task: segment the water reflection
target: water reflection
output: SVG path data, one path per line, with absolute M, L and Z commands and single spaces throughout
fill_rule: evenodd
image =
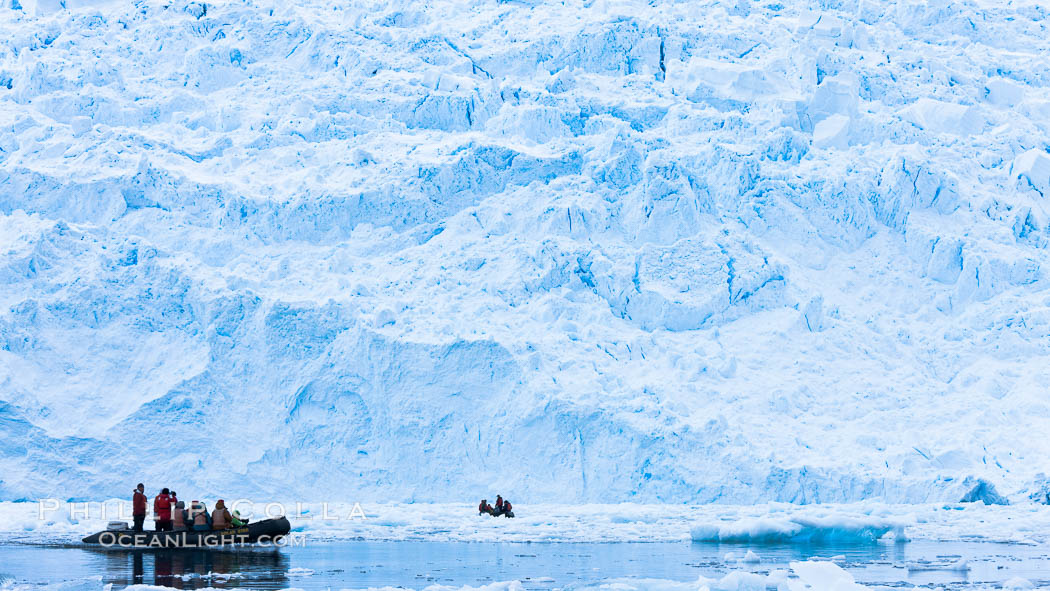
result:
M 865 542 L 828 543 L 820 542 L 776 543 L 752 542 L 748 543 L 694 542 L 690 543 L 693 550 L 701 554 L 705 554 L 719 560 L 729 554 L 742 558 L 750 550 L 756 552 L 765 559 L 785 563 L 793 561 L 836 557 L 839 562 L 852 563 L 905 562 L 909 546 L 905 543 Z
M 279 587 L 286 586 L 289 566 L 288 558 L 276 549 L 226 550 L 179 549 L 161 550 L 115 550 L 92 550 L 103 555 L 105 566 L 104 582 L 118 587 L 135 584 L 149 584 L 180 589 L 195 589 L 220 586 L 224 588 L 250 587 L 260 579 L 265 580 L 267 586 Z
M 546 591 L 569 587 L 579 589 L 617 578 L 695 581 L 698 576 L 717 579 L 738 570 L 762 573 L 788 568 L 791 561 L 814 558 L 831 559 L 849 570 L 860 584 L 875 586 L 950 586 L 958 589 L 997 586 L 1014 577 L 1028 578 L 1038 587 L 1050 587 L 1050 547 L 970 542 L 932 542 L 919 540 L 906 544 L 802 544 L 620 543 L 600 544 L 389 542 L 352 541 L 311 544 L 307 547 L 161 550 L 110 550 L 69 546 L 0 545 L 0 578 L 31 586 L 68 582 L 83 583 L 75 588 L 98 588 L 99 577 L 116 591 L 134 583 L 181 589 L 217 588 L 271 590 L 293 587 L 319 591 L 335 588 L 375 588 L 393 586 L 420 590 L 432 584 L 475 587 L 496 581 L 520 580 L 525 591 Z M 760 562 L 741 561 L 750 549 Z

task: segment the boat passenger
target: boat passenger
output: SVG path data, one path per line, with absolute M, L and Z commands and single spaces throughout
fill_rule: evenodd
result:
M 249 520 L 246 518 L 242 518 L 238 510 L 234 510 L 232 514 L 232 523 L 233 527 L 241 527 L 247 525 Z
M 478 510 L 479 508 L 479 514 L 486 514 L 493 515 L 493 510 L 492 506 L 488 504 L 486 499 L 483 499 L 479 505 Z
M 177 501 L 172 514 L 172 527 L 174 531 L 183 531 L 187 529 L 188 517 L 184 501 Z
M 232 516 L 225 506 L 224 501 L 221 499 L 216 502 L 214 511 L 212 513 L 212 530 L 221 530 L 229 528 L 232 523 Z
M 503 514 L 504 510 L 504 501 L 501 496 L 502 495 L 497 495 L 497 498 L 493 514 L 491 515 L 495 516 L 499 516 Z
M 211 531 L 211 516 L 207 510 L 206 506 L 203 502 L 193 501 L 191 504 L 191 510 L 193 529 L 195 531 Z
M 171 503 L 170 492 L 168 488 L 163 488 L 161 492 L 154 500 L 154 510 L 156 526 L 155 527 L 156 531 L 169 531 L 172 529 L 171 508 Z
M 504 500 L 503 507 L 503 515 L 508 518 L 513 518 L 514 514 L 512 510 L 512 506 L 509 500 Z
M 143 532 L 143 526 L 146 514 L 147 498 L 144 493 L 144 483 L 139 483 L 133 493 L 133 509 L 134 531 Z

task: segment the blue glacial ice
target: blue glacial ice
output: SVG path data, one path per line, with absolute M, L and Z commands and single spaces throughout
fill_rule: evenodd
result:
M 895 502 L 959 501 L 979 478 L 1021 500 L 1041 485 L 1049 452 L 1050 306 L 1046 268 L 1050 147 L 1050 10 L 1038 2 L 824 0 L 786 3 L 609 0 L 554 2 L 360 2 L 3 0 L 0 26 L 0 500 L 123 496 L 134 481 L 211 493 L 431 501 L 473 499 L 482 491 L 503 491 L 522 501 L 838 502 L 874 498 Z

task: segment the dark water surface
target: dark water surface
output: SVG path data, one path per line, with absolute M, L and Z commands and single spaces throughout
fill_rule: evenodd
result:
M 235 550 L 112 550 L 30 545 L 0 545 L 0 584 L 93 589 L 112 583 L 114 591 L 136 582 L 190 590 L 205 587 L 267 590 L 294 587 L 311 590 L 391 586 L 421 589 L 429 585 L 474 586 L 500 581 L 520 580 L 526 589 L 546 589 L 583 586 L 613 578 L 646 578 L 694 582 L 698 576 L 717 578 L 735 569 L 764 573 L 776 568 L 788 568 L 788 562 L 816 557 L 833 558 L 853 574 L 860 583 L 893 586 L 936 585 L 948 588 L 994 587 L 1013 577 L 1024 577 L 1039 586 L 1050 585 L 1050 547 L 974 542 L 913 542 L 907 543 L 792 545 L 669 543 L 482 543 L 410 541 L 398 542 L 307 542 L 306 547 L 254 548 Z M 726 553 L 742 557 L 751 549 L 763 560 L 759 564 L 726 563 Z M 969 570 L 957 569 L 960 560 L 968 561 Z

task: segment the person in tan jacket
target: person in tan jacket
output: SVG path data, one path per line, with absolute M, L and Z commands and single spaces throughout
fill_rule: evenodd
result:
M 224 501 L 221 499 L 216 502 L 215 508 L 212 514 L 212 530 L 221 530 L 229 528 L 232 523 L 232 517 L 229 511 L 225 506 Z
M 185 508 L 185 503 L 182 501 L 177 501 L 175 507 L 172 511 L 172 523 L 174 531 L 182 531 L 187 529 L 187 512 Z

